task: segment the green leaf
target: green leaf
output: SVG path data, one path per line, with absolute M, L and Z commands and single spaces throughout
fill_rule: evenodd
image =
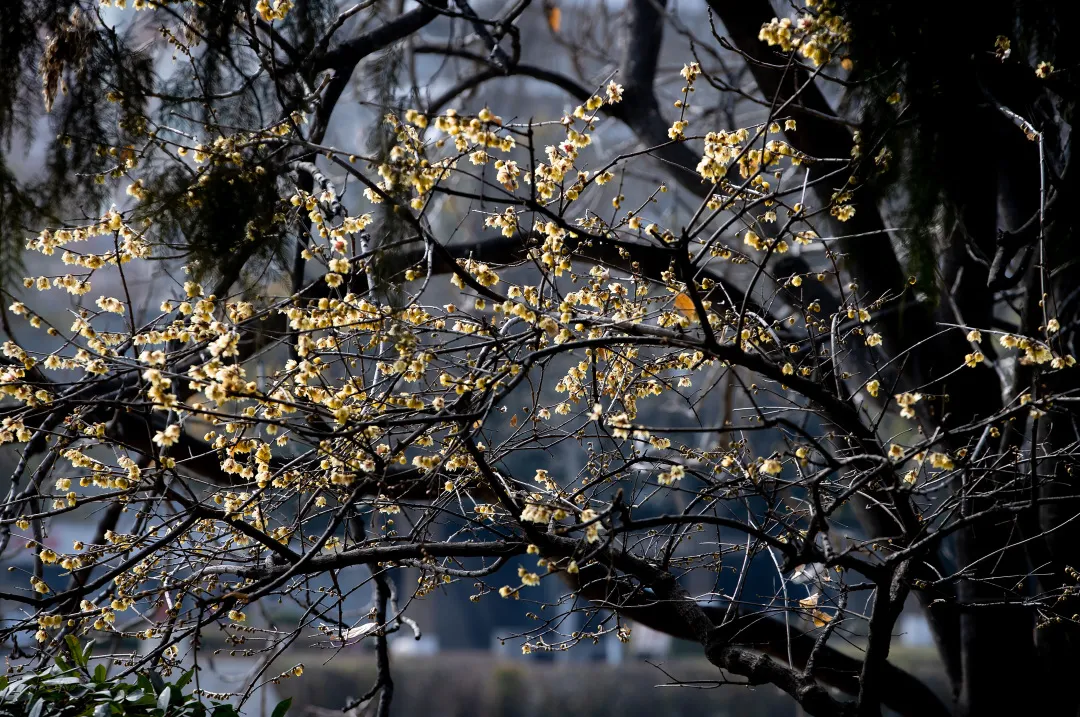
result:
M 76 637 L 68 634 L 65 638 L 66 643 L 77 666 L 84 668 L 87 666 L 89 658 L 89 642 L 85 652 Z
M 39 697 L 32 707 L 27 717 L 41 717 L 45 704 L 44 699 Z
M 272 717 L 284 717 L 291 705 L 292 700 L 291 696 L 279 702 L 272 713 Z
M 63 676 L 61 677 L 52 678 L 42 682 L 43 685 L 54 686 L 80 684 L 80 678 L 73 676 Z
M 175 685 L 178 689 L 182 689 L 192 681 L 194 674 L 194 668 L 186 672 L 176 681 Z
M 158 694 L 157 706 L 159 710 L 167 711 L 171 700 L 171 687 L 167 686 Z
M 95 668 L 93 675 L 93 679 L 96 683 L 101 684 L 107 681 L 107 670 L 104 664 L 98 664 Z

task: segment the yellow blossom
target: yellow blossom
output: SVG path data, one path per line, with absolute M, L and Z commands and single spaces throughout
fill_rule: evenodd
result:
M 770 458 L 763 461 L 761 465 L 761 471 L 770 475 L 776 475 L 781 472 L 783 467 L 781 462 L 774 458 Z
M 922 393 L 914 393 L 906 392 L 895 396 L 896 403 L 902 407 L 900 415 L 905 418 L 910 419 L 915 417 L 914 405 L 922 399 Z
M 173 445 L 179 440 L 181 433 L 180 426 L 176 424 L 168 425 L 163 431 L 158 431 L 153 438 L 153 442 L 157 444 L 163 448 L 167 448 Z

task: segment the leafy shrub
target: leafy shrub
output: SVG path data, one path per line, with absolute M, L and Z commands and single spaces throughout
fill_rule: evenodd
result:
M 35 672 L 13 676 L 0 676 L 0 717 L 240 717 L 235 707 L 228 703 L 205 702 L 194 694 L 184 694 L 184 689 L 194 677 L 194 670 L 187 671 L 173 683 L 166 683 L 159 674 L 149 670 L 121 679 L 110 677 L 104 664 L 90 665 L 92 641 L 83 646 L 73 637 L 67 636 L 71 662 L 58 655 L 53 666 Z M 287 699 L 275 707 L 272 717 L 284 717 L 292 699 Z

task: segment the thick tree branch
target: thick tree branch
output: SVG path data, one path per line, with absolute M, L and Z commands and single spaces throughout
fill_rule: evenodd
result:
M 316 56 L 312 63 L 312 69 L 317 72 L 331 69 L 340 74 L 350 74 L 359 62 L 371 54 L 417 32 L 438 17 L 441 10 L 447 8 L 447 0 L 426 0 L 417 7 L 386 23 L 375 29 L 344 41 L 323 54 Z

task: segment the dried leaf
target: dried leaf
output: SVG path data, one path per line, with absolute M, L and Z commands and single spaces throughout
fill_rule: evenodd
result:
M 561 28 L 561 11 L 559 7 L 555 6 L 549 6 L 546 11 L 548 24 L 551 29 L 554 33 L 559 33 Z
M 367 622 L 349 629 L 342 634 L 342 639 L 345 641 L 356 639 L 362 639 L 374 632 L 379 628 L 379 623 L 373 622 Z
M 685 316 L 692 319 L 697 317 L 697 311 L 691 298 L 686 293 L 680 293 L 675 296 L 674 305 L 677 310 Z

